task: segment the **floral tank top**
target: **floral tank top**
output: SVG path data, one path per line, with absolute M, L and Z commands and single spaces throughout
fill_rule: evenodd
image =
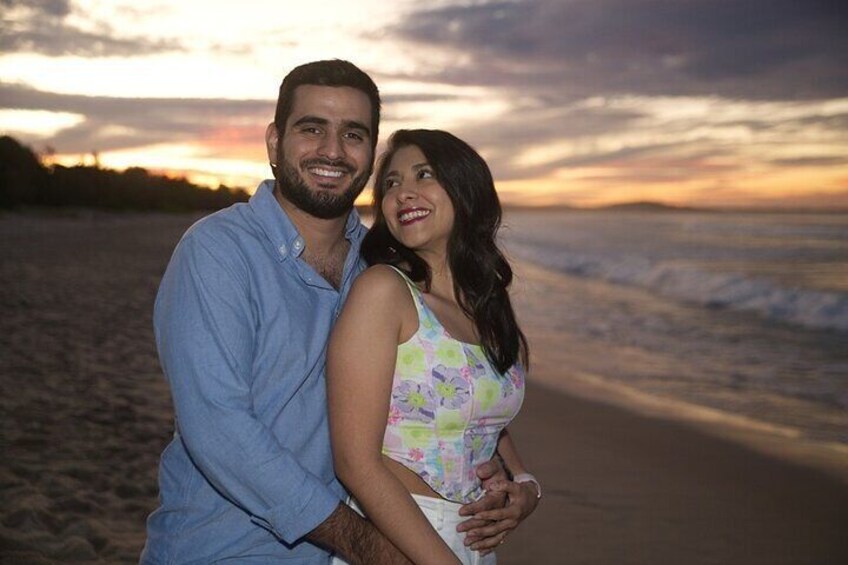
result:
M 481 346 L 461 342 L 451 337 L 424 301 L 421 291 L 402 272 L 398 271 L 407 283 L 418 313 L 419 325 L 417 332 L 408 340 L 398 346 L 388 418 L 381 452 L 416 473 L 435 491 L 448 500 L 465 503 L 478 499 L 484 492 L 474 470 L 478 465 L 491 459 L 495 451 L 500 432 L 517 415 L 524 398 L 524 370 L 518 363 L 502 375 L 490 363 Z

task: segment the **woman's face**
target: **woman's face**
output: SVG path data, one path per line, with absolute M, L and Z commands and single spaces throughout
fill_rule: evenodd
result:
M 401 243 L 413 251 L 426 255 L 445 255 L 454 220 L 454 208 L 449 196 L 436 179 L 433 169 L 427 162 L 426 158 L 418 147 L 410 145 L 398 149 L 393 156 L 387 168 L 383 187 L 384 195 L 381 208 L 391 234 Z

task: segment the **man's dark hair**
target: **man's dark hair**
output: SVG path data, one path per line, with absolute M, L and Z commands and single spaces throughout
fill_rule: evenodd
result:
M 380 119 L 381 103 L 379 92 L 377 87 L 370 76 L 350 62 L 343 60 L 336 59 L 316 61 L 304 64 L 294 68 L 283 80 L 280 86 L 274 120 L 279 138 L 283 137 L 286 122 L 291 112 L 294 101 L 294 94 L 297 87 L 303 85 L 309 85 L 339 87 L 350 87 L 358 90 L 367 95 L 371 104 L 371 141 L 372 155 L 376 147 Z

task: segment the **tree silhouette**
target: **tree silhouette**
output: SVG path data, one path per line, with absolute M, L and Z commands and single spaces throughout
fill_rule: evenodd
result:
M 96 152 L 94 166 L 77 165 L 71 168 L 53 164 L 50 169 L 45 168 L 32 151 L 10 136 L 1 136 L 0 141 L 0 208 L 14 208 L 26 206 L 87 207 L 117 210 L 153 210 L 178 212 L 183 211 L 219 209 L 250 198 L 244 190 L 221 186 L 216 190 L 197 186 L 184 179 L 176 179 L 150 174 L 143 168 L 133 167 L 122 172 L 100 168 Z

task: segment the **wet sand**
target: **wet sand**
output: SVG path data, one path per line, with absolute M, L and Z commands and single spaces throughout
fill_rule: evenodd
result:
M 848 537 L 844 536 L 848 517 L 848 488 L 846 484 L 820 471 L 774 458 L 680 423 L 643 416 L 619 408 L 556 393 L 550 389 L 530 385 L 523 412 L 513 426 L 513 433 L 527 463 L 543 484 L 544 497 L 536 513 L 517 530 L 499 552 L 502 563 L 529 564 L 689 564 L 749 564 L 848 564 Z
M 144 520 L 156 504 L 158 456 L 172 433 L 172 409 L 153 343 L 150 314 L 157 285 L 175 243 L 194 217 L 138 214 L 117 215 L 83 211 L 60 214 L 0 214 L 0 380 L 2 388 L 0 563 L 136 562 L 144 540 Z M 747 448 L 726 429 L 719 434 L 703 432 L 698 426 L 562 393 L 549 385 L 568 379 L 569 365 L 561 363 L 562 343 L 529 330 L 536 359 L 524 411 L 512 427 L 527 465 L 542 481 L 546 494 L 538 511 L 501 547 L 501 563 L 649 564 L 763 563 L 832 564 L 848 562 L 848 543 L 842 533 L 848 521 L 848 483 L 815 462 L 803 466 L 778 455 L 781 441 L 764 450 Z M 542 299 L 534 289 L 544 277 L 519 265 L 528 286 L 519 311 Z

